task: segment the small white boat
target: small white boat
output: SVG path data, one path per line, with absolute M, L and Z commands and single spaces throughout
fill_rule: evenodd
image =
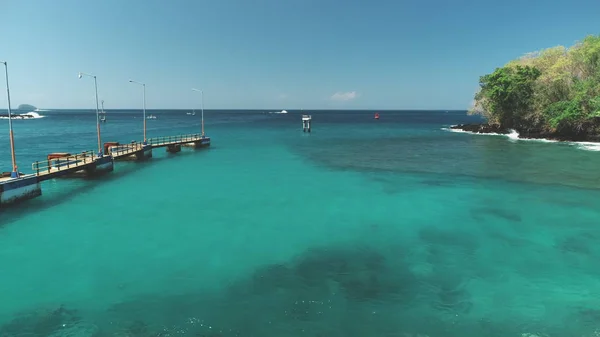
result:
M 156 119 L 156 116 L 155 116 L 151 114 L 152 115 L 150 115 L 145 118 L 150 119 Z
M 280 110 L 282 111 L 269 112 L 269 114 L 285 114 L 289 113 L 285 110 Z

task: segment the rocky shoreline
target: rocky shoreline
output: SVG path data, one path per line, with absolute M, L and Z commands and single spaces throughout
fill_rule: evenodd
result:
M 516 131 L 519 135 L 519 139 L 538 139 L 573 142 L 596 142 L 600 143 L 600 134 L 594 133 L 595 134 L 587 133 L 561 133 L 538 130 L 517 130 Z M 484 123 L 482 124 L 462 124 L 451 126 L 450 129 L 460 130 L 468 132 L 486 134 L 509 134 L 514 131 L 511 129 L 503 128 L 496 125 L 492 125 Z

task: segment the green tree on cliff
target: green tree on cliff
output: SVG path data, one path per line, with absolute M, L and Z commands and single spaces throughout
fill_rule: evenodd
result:
M 491 73 L 480 78 L 480 88 L 475 97 L 474 106 L 470 112 L 481 114 L 488 119 L 488 123 L 498 125 L 505 128 L 516 128 L 522 131 L 533 129 L 553 132 L 568 133 L 597 132 L 600 118 L 600 36 L 589 36 L 569 49 L 559 46 L 526 55 L 505 65 Z
M 520 125 L 522 121 L 527 119 L 527 113 L 532 110 L 534 99 L 534 90 L 535 82 L 541 73 L 536 67 L 518 65 L 514 67 L 505 67 L 496 69 L 492 74 L 485 75 L 480 78 L 480 90 L 476 96 L 476 100 L 482 102 L 481 106 L 488 115 L 489 123 L 498 124 L 504 127 L 511 128 Z

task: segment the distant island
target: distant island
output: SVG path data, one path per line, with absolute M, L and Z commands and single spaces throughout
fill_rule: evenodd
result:
M 29 112 L 35 111 L 37 108 L 35 106 L 27 104 L 22 104 L 18 106 L 17 110 L 25 110 Z
M 475 96 L 473 107 L 469 110 L 469 114 L 478 114 L 484 117 L 487 122 L 482 124 L 466 124 L 453 126 L 450 128 L 479 133 L 494 133 L 507 134 L 514 130 L 519 133 L 519 138 L 541 138 L 568 141 L 600 141 L 600 36 L 590 35 L 580 42 L 569 48 L 559 46 L 528 54 L 497 69 L 492 73 L 480 77 L 479 90 Z
M 26 104 L 22 104 L 18 106 L 18 107 L 12 115 L 12 119 L 33 119 L 36 117 L 35 114 L 29 114 L 29 112 L 34 112 L 37 108 L 34 106 Z M 8 114 L 0 114 L 0 118 L 5 119 L 9 118 Z M 20 113 L 24 111 L 26 112 L 24 113 Z M 19 113 L 16 112 L 18 111 Z

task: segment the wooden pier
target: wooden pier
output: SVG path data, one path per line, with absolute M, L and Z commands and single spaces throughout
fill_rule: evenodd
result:
M 148 144 L 145 145 L 141 143 L 133 141 L 134 142 L 123 144 L 118 143 L 120 142 L 110 142 L 104 144 L 104 153 L 112 156 L 116 160 L 142 160 L 147 159 L 152 157 L 152 146 Z
M 204 131 L 203 90 L 191 89 L 202 93 L 201 133 L 184 135 L 150 138 L 146 139 L 146 111 L 145 84 L 131 80 L 129 82 L 143 85 L 143 143 L 134 141 L 130 143 L 106 142 L 102 148 L 100 123 L 106 121 L 105 117 L 101 119 L 98 104 L 98 93 L 97 76 L 81 72 L 77 73 L 80 79 L 85 76 L 94 79 L 96 107 L 96 117 L 97 151 L 86 151 L 74 154 L 68 153 L 54 153 L 47 155 L 46 160 L 37 161 L 32 164 L 33 174 L 23 174 L 17 170 L 16 152 L 14 144 L 10 98 L 7 62 L 1 61 L 5 68 L 6 87 L 8 106 L 8 118 L 12 171 L 0 174 L 0 209 L 8 205 L 34 198 L 42 194 L 40 182 L 51 179 L 65 177 L 84 177 L 95 176 L 114 171 L 114 160 L 140 160 L 152 158 L 152 149 L 164 147 L 171 153 L 180 152 L 182 146 L 198 148 L 210 146 L 210 137 L 206 137 Z M 104 115 L 104 101 L 102 99 L 102 110 Z
M 198 148 L 203 147 L 210 146 L 210 137 L 207 137 L 200 134 L 190 134 L 188 135 L 173 136 L 161 137 L 157 137 L 148 139 L 148 143 L 154 148 L 167 147 L 167 151 L 169 151 L 169 147 L 181 146 L 196 147 Z
M 10 172 L 0 175 L 0 209 L 7 205 L 34 198 L 42 194 L 41 182 L 55 178 L 78 177 L 93 177 L 113 171 L 114 167 L 114 161 L 127 160 L 140 160 L 152 158 L 152 149 L 164 147 L 168 152 L 173 153 L 181 151 L 181 147 L 201 148 L 210 146 L 210 138 L 201 134 L 188 134 L 190 135 L 168 136 L 151 138 L 145 143 L 136 142 L 126 143 L 110 142 L 104 143 L 104 151 L 101 155 L 95 151 L 86 151 L 79 153 L 50 153 L 45 160 L 39 160 L 30 165 L 34 173 L 28 174 L 19 173 L 17 177 L 11 177 Z
M 144 160 L 152 157 L 152 149 L 166 147 L 168 152 L 173 153 L 180 152 L 182 146 L 187 147 L 200 148 L 210 146 L 210 137 L 203 136 L 200 134 L 187 134 L 189 135 L 166 136 L 151 138 L 145 144 L 133 141 L 134 142 L 122 144 L 118 142 L 108 142 L 104 144 L 104 154 L 110 155 L 116 160 Z
M 39 182 L 55 178 L 69 176 L 92 176 L 103 173 L 113 171 L 113 157 L 109 155 L 107 156 L 100 156 L 93 151 L 86 151 L 84 152 L 75 154 L 65 153 L 57 153 L 49 154 L 46 160 L 42 161 L 37 161 L 32 164 L 33 171 Z

